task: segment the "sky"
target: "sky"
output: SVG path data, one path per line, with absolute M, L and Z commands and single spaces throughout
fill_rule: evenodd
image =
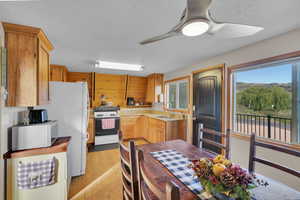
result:
M 292 78 L 292 65 L 290 64 L 284 64 L 286 65 L 282 65 L 274 67 L 268 67 L 252 70 L 240 72 L 236 72 L 236 78 L 237 82 L 256 83 L 290 83 Z

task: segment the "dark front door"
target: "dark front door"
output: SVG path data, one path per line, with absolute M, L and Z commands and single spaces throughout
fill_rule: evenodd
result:
M 222 101 L 222 70 L 220 69 L 213 70 L 202 72 L 194 75 L 193 80 L 193 95 L 194 99 L 193 100 L 195 108 L 194 113 L 195 118 L 193 126 L 194 133 L 193 144 L 199 147 L 200 144 L 199 139 L 200 135 L 199 128 L 202 124 L 206 128 L 212 129 L 217 131 L 221 131 Z M 212 139 L 217 142 L 221 142 L 221 138 L 217 136 L 213 136 L 207 133 L 203 133 L 203 137 Z M 217 153 L 221 153 L 220 149 L 217 148 L 208 144 L 203 144 L 203 148 L 209 149 Z

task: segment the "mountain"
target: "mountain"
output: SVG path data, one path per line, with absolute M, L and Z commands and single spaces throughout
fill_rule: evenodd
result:
M 241 82 L 237 82 L 236 86 L 237 90 L 237 92 L 241 91 L 250 87 L 272 87 L 276 86 L 277 87 L 281 87 L 285 89 L 286 91 L 291 92 L 292 92 L 292 84 L 290 83 L 249 83 Z

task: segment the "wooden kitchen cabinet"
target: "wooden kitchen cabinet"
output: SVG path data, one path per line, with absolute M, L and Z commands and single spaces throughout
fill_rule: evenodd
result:
M 89 118 L 88 126 L 88 130 L 87 130 L 89 135 L 88 138 L 88 139 L 87 143 L 89 144 L 93 144 L 95 141 L 95 131 L 94 118 L 92 117 Z
M 146 100 L 147 83 L 147 79 L 146 77 L 132 76 L 128 76 L 127 81 L 127 90 L 126 97 L 130 97 L 134 98 L 135 101 L 142 102 L 144 103 Z
M 139 118 L 137 120 L 135 132 L 135 138 L 144 138 L 144 139 L 148 138 L 148 117 L 144 116 L 139 116 Z
M 166 135 L 165 122 L 161 120 L 152 118 L 148 118 L 148 131 L 146 140 L 150 142 L 151 143 L 155 143 L 162 142 L 166 141 Z
M 141 139 L 143 138 L 147 140 L 148 136 L 148 117 L 144 116 L 140 116 L 139 115 L 135 116 L 122 116 L 121 119 L 121 130 L 123 134 L 123 138 L 126 139 L 136 139 L 140 138 Z
M 152 143 L 164 142 L 166 141 L 178 139 L 186 140 L 186 120 L 165 121 L 148 117 L 148 122 L 147 129 L 148 131 L 147 136 L 145 139 Z
M 146 102 L 149 103 L 158 103 L 159 101 L 159 94 L 162 94 L 163 92 L 163 74 L 152 74 L 148 76 L 147 77 L 147 85 L 146 98 Z
M 49 53 L 46 46 L 41 42 L 39 42 L 39 53 L 38 58 L 39 56 L 38 63 L 38 103 L 39 105 L 43 104 L 47 104 L 49 100 L 49 64 L 50 66 L 49 59 Z
M 180 139 L 185 140 L 186 130 L 186 121 L 184 120 L 166 121 L 142 115 L 138 116 L 131 115 L 133 116 L 121 116 L 121 129 L 123 133 L 123 139 L 137 139 L 142 138 L 146 140 L 151 143 L 155 143 L 164 142 L 170 140 Z
M 139 118 L 139 116 L 124 116 L 126 117 L 121 117 L 120 123 L 121 127 L 121 130 L 123 135 L 123 139 L 131 139 L 136 138 L 136 131 L 138 131 L 136 126 Z
M 7 49 L 7 87 L 8 93 L 7 102 L 7 106 L 34 106 L 47 104 L 49 100 L 49 53 L 53 48 L 52 44 L 47 38 L 44 32 L 39 28 L 7 23 L 3 23 L 2 22 L 5 34 L 5 46 Z
M 50 81 L 54 81 L 65 82 L 67 81 L 67 77 L 68 71 L 67 67 L 62 65 L 56 65 L 52 64 L 51 66 L 50 64 Z

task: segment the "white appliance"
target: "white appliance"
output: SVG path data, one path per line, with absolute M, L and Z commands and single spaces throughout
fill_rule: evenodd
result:
M 119 107 L 104 106 L 100 106 L 102 107 L 95 108 L 94 112 L 95 126 L 95 145 L 101 145 L 118 143 L 119 141 L 118 131 L 120 128 L 120 120 Z M 115 120 L 115 124 L 114 128 L 110 129 L 103 129 L 102 124 L 102 120 L 106 120 L 104 119 L 113 119 Z
M 50 122 L 36 124 L 26 125 L 19 125 L 12 127 L 11 142 L 11 148 L 10 148 L 12 151 L 29 149 L 36 148 L 48 147 L 52 145 L 52 143 L 56 140 L 53 138 L 57 137 L 57 122 L 55 121 L 48 121 Z
M 89 99 L 88 88 L 87 83 L 83 82 L 70 83 L 68 82 L 49 82 L 50 92 L 50 104 L 45 106 L 40 106 L 41 108 L 45 108 L 48 112 L 48 116 L 49 120 L 58 120 L 58 137 L 71 136 L 71 140 L 70 144 L 68 148 L 68 160 L 70 168 L 69 171 L 71 176 L 77 176 L 85 174 L 86 166 L 87 145 L 88 135 L 87 131 L 89 114 Z

